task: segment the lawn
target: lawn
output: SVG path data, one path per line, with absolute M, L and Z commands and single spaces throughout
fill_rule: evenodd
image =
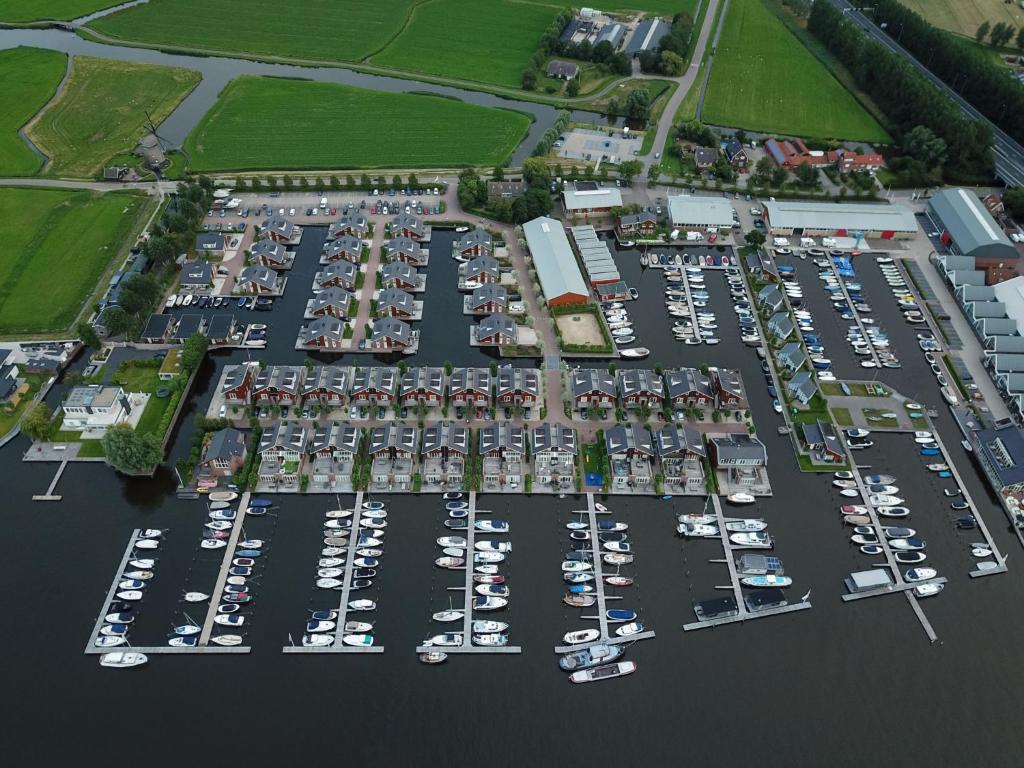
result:
M 416 0 L 379 0 L 371 3 L 358 0 L 304 0 L 282 6 L 281 0 L 249 0 L 243 5 L 202 0 L 151 0 L 147 3 L 100 19 L 89 26 L 107 36 L 166 47 L 182 47 L 234 52 L 243 54 L 329 61 L 358 61 L 383 48 L 401 28 Z M 448 40 L 436 40 L 421 54 L 426 58 L 447 44 Z
M 699 0 L 614 0 L 608 4 L 595 6 L 607 11 L 646 11 L 651 15 L 658 15 L 670 21 L 676 13 L 685 12 L 693 17 Z M 705 2 L 701 2 L 702 7 L 706 10 L 707 6 Z
M 0 437 L 6 436 L 32 404 L 43 383 L 47 380 L 48 376 L 44 374 L 36 374 L 24 373 L 20 376 L 28 383 L 29 389 L 21 397 L 17 405 L 12 407 L 9 402 L 0 407 Z
M 137 193 L 115 192 L 100 195 L 93 192 L 34 188 L 0 188 L 0 220 L 8 223 L 4 230 L 4 246 L 0 254 L 0 335 L 64 331 L 72 324 L 81 308 L 92 296 L 99 280 L 148 207 L 145 196 Z
M 509 110 L 482 107 L 431 95 L 381 92 L 335 84 L 271 78 L 243 77 L 232 81 L 186 141 L 193 170 L 394 168 L 407 167 L 454 167 L 462 165 L 492 165 L 505 162 L 526 134 L 532 118 Z
M 407 25 L 389 45 L 370 59 L 373 64 L 436 75 L 454 77 L 512 87 L 519 87 L 522 74 L 539 43 L 543 33 L 558 12 L 558 7 L 499 0 L 433 0 L 415 8 Z
M 890 140 L 885 131 L 841 84 L 759 0 L 731 0 L 711 75 L 702 117 L 706 123 L 788 135 L 855 140 L 882 143 Z
M 164 414 L 174 399 L 172 395 L 161 398 L 154 394 L 158 388 L 170 385 L 159 379 L 160 365 L 150 365 L 150 361 L 124 361 L 111 378 L 111 383 L 120 385 L 126 393 L 139 392 L 151 394 L 135 430 L 141 434 L 156 433 Z M 156 435 L 162 440 L 164 436 L 160 434 Z
M 973 39 L 978 28 L 985 20 L 993 25 L 999 22 L 1008 23 L 1015 27 L 1020 27 L 1024 22 L 1024 10 L 1015 3 L 1007 3 L 1002 0 L 901 0 L 902 4 L 915 11 L 935 26 L 969 37 Z
M 53 176 L 87 178 L 94 177 L 111 157 L 133 149 L 146 130 L 147 111 L 154 123 L 159 124 L 201 80 L 200 74 L 193 70 L 78 56 L 72 61 L 72 73 L 63 93 L 42 115 L 29 131 L 31 139 L 52 159 L 44 171 Z
M 71 20 L 119 4 L 123 0 L 47 0 L 43 3 L 39 0 L 0 0 L 0 21 L 11 22 L 26 22 L 40 20 Z
M 58 52 L 40 49 L 19 47 L 0 52 L 0 93 L 4 94 L 5 109 L 0 110 L 0 174 L 8 176 L 21 176 L 35 174 L 42 165 L 42 159 L 33 152 L 18 132 L 53 96 L 66 71 L 66 56 Z

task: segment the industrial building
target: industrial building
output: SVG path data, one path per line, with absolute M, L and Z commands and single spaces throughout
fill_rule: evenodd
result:
M 565 232 L 559 221 L 549 217 L 539 217 L 523 224 L 523 230 L 543 294 L 547 303 L 553 306 L 587 302 L 589 298 L 588 290 Z
M 718 197 L 699 197 L 687 195 L 678 195 L 668 197 L 668 204 L 670 217 L 673 227 L 695 229 L 727 229 L 732 227 L 734 219 L 734 210 L 732 206 L 726 199 Z
M 576 182 L 573 186 L 563 191 L 563 201 L 567 215 L 583 215 L 607 213 L 613 208 L 622 206 L 622 199 L 620 191 L 617 187 L 603 187 L 594 182 Z
M 589 279 L 591 286 L 596 287 L 603 284 L 613 284 L 621 282 L 621 277 L 606 242 L 599 238 L 593 226 L 589 225 L 584 225 L 571 228 L 571 232 L 582 263 Z
M 660 19 L 655 18 L 643 20 L 639 23 L 629 40 L 624 50 L 630 56 L 637 57 L 643 52 L 657 49 L 661 40 L 671 29 L 671 25 Z
M 1010 278 L 1018 274 L 1019 252 L 981 201 L 974 193 L 964 189 L 949 189 L 935 194 L 929 201 L 927 211 L 929 217 L 940 232 L 942 241 L 952 253 L 969 257 L 974 260 L 975 269 L 986 272 L 986 284 L 993 284 Z
M 828 203 L 804 201 L 765 202 L 763 214 L 767 230 L 773 235 L 861 237 L 888 239 L 912 238 L 917 232 L 918 228 L 914 214 L 908 207 L 898 205 L 856 203 Z

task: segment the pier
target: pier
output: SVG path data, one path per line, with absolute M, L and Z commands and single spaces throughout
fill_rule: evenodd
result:
M 224 549 L 224 555 L 211 597 L 208 612 L 200 634 L 199 648 L 208 647 L 210 638 L 215 624 L 214 620 L 227 579 L 238 541 L 242 533 L 251 494 L 245 491 L 240 498 L 235 519 L 227 545 Z
M 464 594 L 463 642 L 461 646 L 418 646 L 415 652 L 420 653 L 438 650 L 448 654 L 520 654 L 523 650 L 518 646 L 477 646 L 472 643 L 472 632 L 473 614 L 472 607 L 475 594 L 473 581 L 475 545 L 475 524 L 477 514 L 490 514 L 490 511 L 476 510 L 476 491 L 469 492 L 467 526 L 465 533 L 466 543 Z
M 691 622 L 683 625 L 683 631 L 692 631 L 737 623 L 810 609 L 809 594 L 799 602 L 755 611 L 751 611 L 746 605 L 742 591 L 742 586 L 735 562 L 734 551 L 743 547 L 737 547 L 730 541 L 726 523 L 744 518 L 728 518 L 724 515 L 718 495 L 711 495 L 708 499 L 714 510 L 725 557 L 721 560 L 715 560 L 711 562 L 725 562 L 729 572 L 730 585 L 720 587 L 731 591 L 737 608 L 735 615 Z
M 846 282 L 848 278 L 840 276 L 832 258 L 827 258 L 829 269 L 838 281 L 843 297 L 853 314 L 857 325 L 863 339 L 866 341 L 871 338 L 868 333 L 862 319 L 862 315 L 860 311 L 854 307 L 854 303 L 850 297 Z M 871 359 L 875 364 L 877 369 L 880 365 L 880 360 L 876 349 L 873 344 L 869 344 Z M 854 276 L 855 281 L 858 279 Z
M 68 459 L 64 459 L 60 463 L 54 476 L 45 494 L 39 494 L 31 496 L 33 501 L 62 501 L 62 495 L 53 493 L 69 461 Z

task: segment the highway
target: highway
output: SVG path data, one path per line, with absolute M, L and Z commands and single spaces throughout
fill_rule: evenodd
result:
M 929 70 L 909 52 L 898 44 L 847 0 L 832 0 L 830 1 L 872 38 L 893 52 L 904 57 L 911 63 L 927 78 L 946 94 L 970 117 L 988 124 L 992 128 L 995 138 L 993 150 L 996 173 L 998 177 L 1011 186 L 1024 186 L 1024 147 L 999 128 Z

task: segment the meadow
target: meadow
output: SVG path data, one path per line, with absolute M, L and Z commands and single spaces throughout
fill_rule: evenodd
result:
M 416 0 L 378 0 L 372 3 L 359 0 L 304 0 L 283 6 L 280 0 L 248 0 L 242 5 L 201 0 L 151 0 L 145 4 L 99 19 L 90 26 L 103 35 L 172 48 L 176 46 L 258 55 L 329 61 L 357 61 L 382 48 L 399 30 Z
M 232 81 L 186 141 L 192 170 L 299 169 L 437 167 L 453 167 L 463 165 L 491 165 L 504 162 L 526 134 L 532 118 L 509 110 L 481 107 L 430 95 L 381 92 L 341 85 L 275 78 L 243 77 Z
M 842 139 L 881 143 L 889 140 L 888 134 L 812 53 L 758 0 L 730 0 L 721 38 L 713 64 L 702 119 L 708 124 L 806 137 Z
M 0 0 L 0 21 L 11 22 L 29 22 L 39 20 L 71 20 L 119 4 L 123 0 L 44 0 Z
M 1024 8 L 1014 2 L 1008 3 L 1001 0 L 899 0 L 902 4 L 918 13 L 933 25 L 973 39 L 979 26 L 987 20 L 992 26 L 1000 21 L 1018 28 L 1024 25 Z
M 503 0 L 431 0 L 413 9 L 411 17 L 401 33 L 385 48 L 369 60 L 373 64 L 434 75 L 452 77 L 518 88 L 524 70 L 537 47 L 543 33 L 559 11 L 558 5 L 539 5 Z
M 193 70 L 77 56 L 72 61 L 72 73 L 61 96 L 49 106 L 28 131 L 29 136 L 50 159 L 45 171 L 48 175 L 78 178 L 92 178 L 111 157 L 131 151 L 146 131 L 146 112 L 157 126 L 200 81 L 201 75 Z
M 17 48 L 0 51 L 0 88 L 5 106 L 0 111 L 0 176 L 23 176 L 35 174 L 42 166 L 43 160 L 31 150 L 19 133 L 20 129 L 52 98 L 66 71 L 66 56 L 58 52 L 32 48 Z
M 0 258 L 0 334 L 58 332 L 70 327 L 82 307 L 93 295 L 100 279 L 133 231 L 147 206 L 147 197 L 139 193 L 113 192 L 102 195 L 86 191 L 36 188 L 0 188 L 0 219 L 8 223 L 4 228 L 5 242 Z

